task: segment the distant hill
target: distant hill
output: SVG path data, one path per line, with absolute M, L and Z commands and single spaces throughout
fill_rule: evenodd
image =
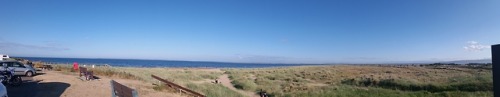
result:
M 492 59 L 480 59 L 476 60 L 458 60 L 454 61 L 442 62 L 443 63 L 453 63 L 460 64 L 475 63 L 492 63 Z

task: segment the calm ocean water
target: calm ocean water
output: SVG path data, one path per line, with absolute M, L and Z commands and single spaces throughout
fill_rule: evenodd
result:
M 72 64 L 73 62 L 77 62 L 80 64 L 97 64 L 101 65 L 106 64 L 113 66 L 122 67 L 191 67 L 212 68 L 259 68 L 272 67 L 293 66 L 300 66 L 305 64 L 273 64 L 251 63 L 234 63 L 218 62 L 214 62 L 192 61 L 180 61 L 158 60 L 149 60 L 127 59 L 97 59 L 75 58 L 53 58 L 31 57 L 18 57 L 34 61 L 39 61 L 57 63 L 67 63 Z

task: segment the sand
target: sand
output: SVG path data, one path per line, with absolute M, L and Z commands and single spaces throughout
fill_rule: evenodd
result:
M 27 88 L 37 88 L 30 91 L 36 95 L 32 97 L 110 97 L 111 93 L 110 80 L 114 80 L 127 86 L 137 90 L 140 97 L 181 97 L 181 95 L 175 94 L 165 91 L 156 91 L 152 89 L 153 85 L 150 83 L 146 83 L 141 81 L 135 80 L 122 79 L 114 78 L 109 78 L 101 76 L 99 80 L 87 81 L 83 81 L 79 79 L 77 74 L 59 72 L 55 71 L 45 71 L 44 74 L 38 75 L 32 78 L 36 84 L 29 84 L 27 83 L 22 86 L 16 88 L 16 89 Z M 20 97 L 23 95 L 18 92 L 16 92 L 8 95 L 11 97 Z

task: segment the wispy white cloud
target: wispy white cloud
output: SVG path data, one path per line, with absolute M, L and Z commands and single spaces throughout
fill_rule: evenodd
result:
M 38 45 L 26 44 L 14 42 L 6 41 L 0 38 L 0 49 L 17 49 L 21 48 L 26 49 L 46 50 L 55 51 L 63 51 L 70 50 L 69 48 L 61 46 L 61 45 L 57 43 L 52 41 L 48 42 L 47 41 L 45 45 Z
M 481 51 L 485 49 L 489 48 L 489 46 L 480 44 L 479 42 L 475 41 L 468 41 L 467 44 L 468 45 L 463 47 L 463 48 L 468 51 Z

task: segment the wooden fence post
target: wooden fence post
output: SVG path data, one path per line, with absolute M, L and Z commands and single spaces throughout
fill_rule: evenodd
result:
M 186 92 L 186 95 L 190 95 L 198 97 L 205 97 L 204 95 L 189 89 L 176 84 L 165 79 L 163 79 L 154 75 L 151 75 L 152 78 L 153 76 L 153 78 L 158 80 L 162 82 L 167 86 L 164 87 L 169 86 L 171 88 L 175 89 L 173 90 L 178 90 L 181 95 L 182 95 L 182 92 Z
M 115 93 L 113 80 L 110 81 L 111 89 L 112 93 L 111 91 L 112 94 L 112 97 L 116 97 Z
M 112 97 L 138 97 L 138 94 L 136 90 L 123 85 L 124 84 L 121 84 L 113 80 L 110 81 L 112 93 Z

